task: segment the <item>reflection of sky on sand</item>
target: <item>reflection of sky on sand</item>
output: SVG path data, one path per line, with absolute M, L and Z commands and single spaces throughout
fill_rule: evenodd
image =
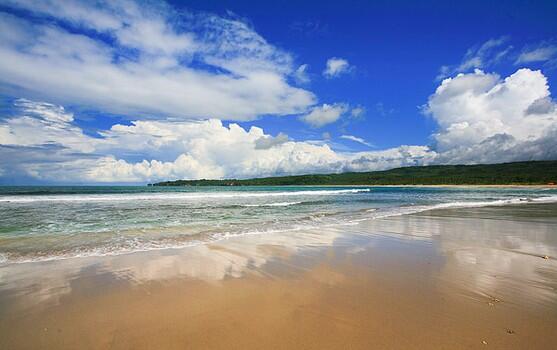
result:
M 520 304 L 539 305 L 557 305 L 557 217 L 556 212 L 542 220 L 533 220 L 530 214 L 531 208 L 517 206 L 503 211 L 499 208 L 459 209 L 425 213 L 425 215 L 413 215 L 383 220 L 371 223 L 370 230 L 406 238 L 417 232 L 417 238 L 430 237 L 438 244 L 439 253 L 446 258 L 439 277 L 442 283 L 459 287 L 474 298 L 487 297 Z M 546 255 L 550 259 L 542 259 Z
M 313 251 L 322 252 L 322 248 L 332 247 L 346 255 L 378 254 L 378 249 L 398 249 L 394 246 L 380 243 L 394 239 L 404 241 L 409 248 L 391 254 L 431 254 L 442 259 L 433 259 L 439 266 L 429 278 L 438 279 L 437 287 L 454 291 L 455 287 L 464 294 L 476 299 L 497 298 L 505 302 L 532 305 L 557 306 L 557 216 L 551 213 L 543 219 L 531 220 L 529 215 L 517 208 L 503 211 L 490 208 L 441 211 L 366 221 L 357 224 L 311 230 L 257 235 L 234 238 L 215 243 L 175 250 L 164 250 L 98 258 L 78 258 L 38 264 L 33 263 L 7 265 L 0 268 L 0 303 L 15 302 L 26 307 L 56 303 L 77 288 L 76 281 L 92 280 L 92 286 L 122 283 L 137 285 L 153 281 L 162 281 L 177 278 L 190 278 L 212 283 L 228 278 L 237 278 L 249 273 L 264 273 L 267 263 L 275 260 L 302 259 Z M 389 261 L 374 260 L 373 274 L 389 270 Z M 431 249 L 417 249 L 424 244 L 430 245 Z M 510 219 L 508 210 L 516 210 Z M 542 259 L 545 254 L 551 259 Z
M 442 235 L 441 246 L 450 263 L 446 264 L 443 277 L 448 281 L 455 280 L 455 276 L 461 276 L 457 281 L 466 285 L 468 289 L 486 296 L 520 304 L 555 304 L 557 300 L 557 248 L 549 238 L 557 233 L 557 223 L 552 224 L 522 223 L 494 220 L 485 220 L 480 229 L 470 230 L 469 237 L 458 234 L 456 238 L 451 235 Z M 542 259 L 544 255 L 552 259 Z
M 29 263 L 0 266 L 0 301 L 3 294 L 18 297 L 27 307 L 43 303 L 58 303 L 59 299 L 72 291 L 72 280 L 97 276 L 108 276 L 120 281 L 135 284 L 179 278 L 190 278 L 213 282 L 229 277 L 235 278 L 240 277 L 248 270 L 255 271 L 275 256 L 287 257 L 304 250 L 333 245 L 336 238 L 343 233 L 340 229 L 329 228 L 316 231 L 303 231 L 257 235 L 235 238 L 215 243 L 195 246 L 182 249 L 172 249 L 113 256 L 69 259 L 42 263 Z

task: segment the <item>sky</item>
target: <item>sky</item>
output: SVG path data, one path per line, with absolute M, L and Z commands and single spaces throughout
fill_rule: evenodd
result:
M 370 171 L 417 165 L 496 163 L 513 161 L 557 159 L 557 104 L 551 93 L 557 82 L 557 1 L 471 1 L 452 3 L 441 1 L 177 1 L 169 2 L 121 0 L 106 1 L 0 0 L 0 185 L 51 184 L 142 184 L 165 180 L 211 178 L 244 178 L 292 174 Z

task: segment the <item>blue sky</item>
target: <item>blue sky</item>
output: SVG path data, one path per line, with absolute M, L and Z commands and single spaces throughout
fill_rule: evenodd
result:
M 271 6 L 266 2 L 228 1 L 224 7 L 250 20 L 264 37 L 282 47 L 291 49 L 300 61 L 308 64 L 313 76 L 311 89 L 325 101 L 344 101 L 365 106 L 368 122 L 364 128 L 361 124 L 347 126 L 347 131 L 367 139 L 379 148 L 395 147 L 401 144 L 427 144 L 436 124 L 422 115 L 417 107 L 423 105 L 439 83 L 435 79 L 441 66 L 459 63 L 467 50 L 494 38 L 508 37 L 508 45 L 516 46 L 518 53 L 523 46 L 554 38 L 557 33 L 557 3 L 549 1 L 532 7 L 531 2 L 517 1 L 500 6 L 480 1 L 461 2 L 456 6 L 453 2 L 439 1 L 411 2 L 330 1 L 284 2 Z M 327 59 L 336 56 L 346 58 L 355 68 L 353 73 L 334 80 L 326 79 L 320 74 Z M 515 71 L 517 67 L 511 58 L 486 69 L 506 76 Z M 202 1 L 197 4 L 190 4 L 192 8 L 222 12 L 223 3 Z M 260 125 L 275 132 L 282 131 L 273 127 L 275 120 Z M 543 70 L 552 85 L 555 70 Z M 543 61 L 527 65 L 536 69 L 543 68 Z M 335 125 L 325 129 L 333 133 L 339 133 Z M 384 110 L 393 112 L 385 116 L 377 106 L 383 106 Z M 306 33 L 300 28 L 309 29 Z
M 0 4 L 0 184 L 69 183 L 143 183 L 167 179 L 245 177 L 322 172 L 367 171 L 410 165 L 493 162 L 557 158 L 557 110 L 550 91 L 557 81 L 557 2 L 463 2 L 458 4 L 435 1 L 424 2 L 292 1 L 273 2 L 229 1 L 143 2 L 122 0 L 107 2 L 4 0 Z

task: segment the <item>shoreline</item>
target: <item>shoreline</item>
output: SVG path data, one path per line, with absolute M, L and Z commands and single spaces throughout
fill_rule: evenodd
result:
M 464 185 L 439 184 L 434 185 L 286 185 L 268 186 L 271 187 L 395 187 L 406 188 L 419 187 L 428 188 L 529 188 L 552 189 L 557 189 L 557 185 L 540 185 L 536 184 L 532 185 L 528 185 L 524 184 L 520 185 Z M 252 187 L 264 187 L 264 185 L 258 185 L 256 186 L 249 186 Z M 176 186 L 179 187 L 189 187 L 187 186 Z M 234 187 L 244 187 L 242 186 L 231 186 Z M 192 187 L 199 187 L 197 186 L 189 186 Z
M 404 188 L 411 187 L 417 187 L 434 188 L 438 187 L 473 188 L 538 188 L 557 189 L 557 185 L 541 184 L 398 184 L 394 185 L 382 184 L 357 184 L 353 185 L 349 184 L 337 184 L 315 185 L 236 185 L 232 186 L 224 185 L 178 185 L 174 186 L 160 185 L 162 186 L 156 185 L 148 186 L 147 184 L 142 186 L 157 188 L 173 187 L 186 188 L 201 188 L 210 187 L 223 188 L 262 187 L 400 187 Z
M 66 260 L 89 258 L 98 258 L 127 255 L 132 254 L 139 254 L 154 251 L 169 251 L 187 249 L 202 245 L 218 244 L 220 242 L 252 235 L 257 236 L 279 233 L 280 234 L 287 234 L 293 231 L 299 231 L 298 229 L 290 228 L 285 228 L 281 230 L 269 232 L 264 231 L 250 232 L 244 232 L 222 236 L 217 236 L 221 234 L 218 230 L 213 233 L 215 236 L 204 241 L 196 240 L 189 241 L 184 244 L 169 244 L 165 246 L 145 246 L 141 248 L 137 247 L 115 251 L 105 251 L 101 253 L 93 251 L 81 251 L 73 255 L 71 254 L 34 257 L 22 257 L 17 260 L 10 260 L 11 258 L 4 254 L 0 254 L 0 267 L 5 266 L 23 264 L 38 264 Z M 413 215 L 435 211 L 467 209 L 490 207 L 507 207 L 529 205 L 557 203 L 557 196 L 547 196 L 532 200 L 517 199 L 497 200 L 486 202 L 468 202 L 444 203 L 432 204 L 424 206 L 414 206 L 396 207 L 397 210 L 408 209 L 405 211 L 383 212 L 377 217 L 369 217 L 356 219 L 355 223 L 365 221 L 379 220 L 395 216 L 402 216 Z M 328 224 L 322 227 L 329 227 L 334 226 L 342 228 L 353 223 L 349 222 L 348 223 L 335 225 Z M 544 201 L 543 198 L 551 198 L 556 197 L 552 200 Z M 174 227 L 172 231 L 180 230 L 180 228 Z M 152 229 L 153 233 L 159 231 L 159 229 Z M 137 233 L 145 233 L 145 231 L 138 231 Z M 374 213 L 380 213 L 379 211 L 373 210 Z

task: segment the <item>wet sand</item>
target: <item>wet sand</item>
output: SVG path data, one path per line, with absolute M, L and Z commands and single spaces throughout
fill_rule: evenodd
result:
M 0 266 L 0 349 L 259 349 L 264 348 L 295 349 L 550 349 L 557 347 L 557 204 L 527 204 L 514 206 L 439 210 L 362 222 L 356 225 L 333 227 L 310 231 L 240 237 L 216 243 L 177 250 L 163 250 L 109 257 L 76 259 Z

